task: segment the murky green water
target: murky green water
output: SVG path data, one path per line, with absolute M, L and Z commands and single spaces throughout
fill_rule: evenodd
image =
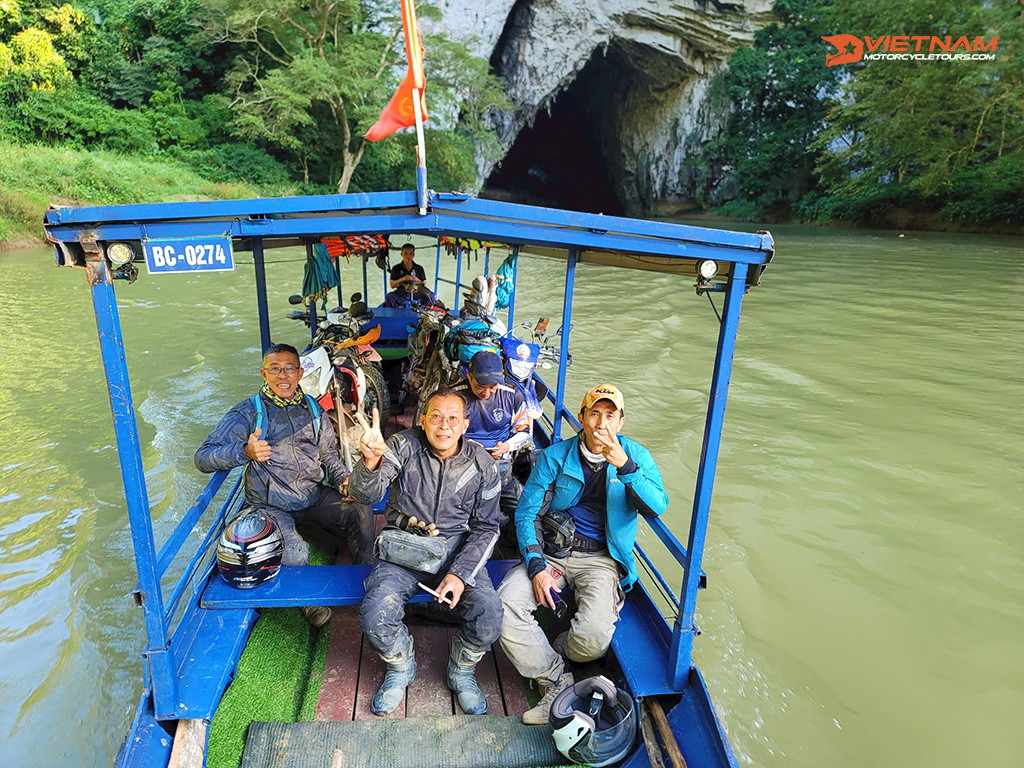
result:
M 1024 409 L 1024 252 L 1018 239 L 778 228 L 779 260 L 746 300 L 705 561 L 710 583 L 699 604 L 697 658 L 741 762 L 751 766 L 1018 766 L 1024 764 Z M 137 701 L 142 615 L 129 601 L 134 575 L 109 412 L 84 272 L 54 269 L 47 251 L 0 254 L 0 355 L 7 373 L 0 384 L 0 763 L 6 766 L 109 766 Z M 118 287 L 158 540 L 167 535 L 204 483 L 190 462 L 194 448 L 225 409 L 255 389 L 258 339 L 246 265 L 233 274 L 160 277 Z M 572 400 L 599 379 L 618 383 L 627 393 L 627 433 L 647 445 L 659 460 L 674 501 L 669 520 L 685 539 L 716 327 L 712 308 L 685 283 L 666 277 L 583 266 L 577 281 Z M 275 339 L 302 343 L 303 328 L 283 319 L 287 297 L 301 282 L 301 253 L 272 251 L 268 268 Z M 531 259 L 520 268 L 537 297 L 519 304 L 520 319 L 560 313 L 560 267 Z

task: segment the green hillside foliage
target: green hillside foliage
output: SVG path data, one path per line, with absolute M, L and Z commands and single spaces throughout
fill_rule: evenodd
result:
M 202 199 L 237 199 L 254 197 L 267 193 L 245 182 L 213 181 L 182 163 L 102 150 L 88 151 L 61 147 L 0 145 L 0 240 L 28 245 L 41 239 L 42 214 L 50 204 L 113 204 Z M 287 194 L 291 187 L 277 187 L 277 193 Z
M 295 193 L 370 191 L 411 186 L 415 138 L 406 132 L 372 144 L 362 139 L 404 76 L 405 53 L 397 4 L 362 0 L 266 3 L 262 0 L 70 0 L 0 0 L 0 142 L 10 161 L 28 160 L 38 153 L 44 165 L 55 158 L 42 147 L 73 153 L 72 168 L 86 161 L 74 152 L 98 153 L 97 166 L 122 163 L 140 180 L 151 174 L 186 178 L 193 189 L 228 184 Z M 466 44 L 430 34 L 424 37 L 429 120 L 426 133 L 432 187 L 462 189 L 475 181 L 474 150 L 497 153 L 498 143 L 482 119 L 487 110 L 509 106 L 498 79 L 489 73 L 487 62 L 471 55 Z M 108 199 L 98 187 L 121 184 L 120 178 L 79 178 L 56 187 L 43 185 L 27 168 L 12 171 L 23 186 L 4 186 L 5 196 L 15 198 L 5 228 L 28 207 L 37 228 L 39 200 L 60 196 L 76 202 L 122 202 L 127 189 L 112 190 Z M 419 18 L 437 16 L 436 9 L 422 2 Z M 148 167 L 149 162 L 164 163 L 173 173 Z
M 906 216 L 939 214 L 935 222 L 980 229 L 1019 226 L 1024 220 L 1024 11 L 1023 3 L 962 3 L 955 0 L 865 0 L 852 4 L 825 0 L 778 0 L 774 8 L 779 22 L 757 32 L 754 47 L 736 51 L 716 88 L 724 92 L 731 115 L 721 136 L 708 149 L 735 172 L 735 193 L 724 211 L 744 211 L 755 217 L 774 210 L 807 220 L 884 223 L 898 211 Z M 1000 37 L 994 61 L 869 61 L 826 67 L 823 54 L 836 50 L 820 37 L 842 34 L 857 36 L 914 35 Z

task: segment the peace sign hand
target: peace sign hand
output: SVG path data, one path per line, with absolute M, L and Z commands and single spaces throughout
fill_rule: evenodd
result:
M 598 444 L 600 452 L 609 463 L 617 468 L 623 467 L 628 462 L 628 457 L 614 433 L 610 432 L 605 436 L 597 432 L 593 432 L 593 438 Z
M 360 448 L 365 466 L 372 471 L 376 469 L 386 450 L 386 445 L 380 427 L 379 413 L 377 408 L 372 408 L 372 424 L 367 422 L 365 417 L 362 413 L 357 411 L 354 415 L 356 420 L 363 429 L 363 433 L 360 439 Z

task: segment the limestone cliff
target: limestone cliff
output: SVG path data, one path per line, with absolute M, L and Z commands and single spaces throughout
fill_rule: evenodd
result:
M 453 38 L 473 38 L 474 53 L 489 58 L 496 72 L 504 79 L 515 110 L 493 117 L 507 155 L 497 168 L 483 165 L 480 176 L 490 184 L 574 207 L 607 208 L 617 202 L 620 211 L 649 213 L 684 205 L 695 197 L 695 173 L 686 162 L 686 136 L 706 137 L 718 118 L 708 103 L 708 82 L 738 46 L 750 43 L 755 31 L 770 20 L 771 0 L 740 0 L 732 3 L 692 0 L 440 0 L 444 27 Z M 595 199 L 586 205 L 574 204 L 572 189 L 590 193 L 602 177 L 609 205 Z

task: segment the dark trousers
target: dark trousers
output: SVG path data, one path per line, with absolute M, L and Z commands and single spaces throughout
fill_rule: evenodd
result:
M 304 509 L 289 512 L 271 508 L 267 510 L 275 517 L 282 531 L 285 543 L 283 565 L 307 565 L 309 560 L 309 546 L 296 529 L 297 525 L 320 527 L 329 533 L 352 544 L 353 550 L 353 561 L 358 564 L 369 564 L 373 562 L 373 544 L 375 532 L 372 510 L 368 505 L 344 501 L 342 495 L 335 489 L 322 485 L 313 504 Z
M 387 562 L 378 561 L 364 583 L 365 596 L 360 609 L 361 628 L 371 647 L 384 658 L 391 658 L 408 643 L 409 633 L 404 621 L 407 600 L 419 590 L 418 581 L 436 589 L 446 574 L 446 570 L 433 574 L 413 570 Z M 499 637 L 502 621 L 502 607 L 486 569 L 481 569 L 475 579 L 475 586 L 466 585 L 459 603 L 450 613 L 462 620 L 458 633 L 467 647 L 480 651 L 487 650 Z M 447 610 L 447 605 L 442 605 L 441 610 Z

